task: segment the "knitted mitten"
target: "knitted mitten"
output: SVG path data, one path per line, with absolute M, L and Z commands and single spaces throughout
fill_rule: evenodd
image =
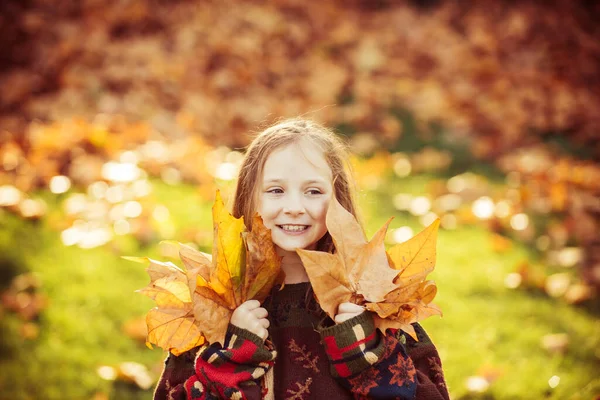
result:
M 375 329 L 372 314 L 367 311 L 340 324 L 321 330 L 321 337 L 331 364 L 331 373 L 343 386 L 347 388 L 359 399 L 413 399 L 417 387 L 415 367 L 403 344 L 399 342 L 391 330 L 389 335 L 384 335 Z
M 195 375 L 191 376 L 185 383 L 188 399 L 198 400 L 227 399 L 246 399 L 243 388 L 260 383 L 256 381 L 263 377 L 269 368 L 273 365 L 276 353 L 272 344 L 268 341 L 264 344 L 259 337 L 243 329 L 230 325 L 225 340 L 225 348 L 218 343 L 202 346 L 197 354 L 195 362 Z

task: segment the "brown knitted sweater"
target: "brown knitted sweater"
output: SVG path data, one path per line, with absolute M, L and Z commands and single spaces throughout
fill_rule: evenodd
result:
M 268 310 L 270 323 L 269 334 L 277 353 L 273 369 L 275 399 L 305 400 L 312 399 L 415 399 L 449 400 L 438 353 L 428 336 L 418 324 L 414 325 L 419 341 L 413 339 L 401 331 L 395 332 L 390 331 L 385 335 L 374 329 L 371 315 L 367 312 L 336 326 L 324 313 L 315 300 L 309 283 L 286 285 L 282 291 L 274 290 L 263 305 Z M 191 393 L 192 380 L 202 380 L 202 371 L 207 364 L 196 348 L 178 357 L 169 355 L 161 378 L 155 392 L 155 399 L 195 399 L 236 398 L 212 393 Z M 264 347 L 259 338 L 247 331 L 232 327 L 229 338 L 233 334 L 241 347 L 241 341 Z M 254 385 L 243 385 L 241 392 L 248 400 L 260 400 L 265 393 L 258 379 Z M 236 350 L 222 349 L 229 355 Z M 256 355 L 255 361 L 260 361 Z

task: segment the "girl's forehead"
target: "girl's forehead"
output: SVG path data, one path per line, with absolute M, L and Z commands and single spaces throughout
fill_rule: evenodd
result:
M 285 145 L 275 149 L 268 155 L 265 161 L 263 172 L 263 178 L 270 178 L 285 174 L 286 171 L 293 170 L 297 172 L 305 172 L 307 175 L 314 174 L 322 175 L 323 178 L 332 179 L 332 171 L 322 148 L 316 144 L 305 140 L 300 141 Z

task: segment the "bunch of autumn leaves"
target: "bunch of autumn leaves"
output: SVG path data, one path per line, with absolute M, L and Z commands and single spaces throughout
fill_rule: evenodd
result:
M 213 210 L 214 241 L 212 257 L 183 244 L 176 243 L 185 271 L 170 262 L 162 262 L 146 258 L 135 258 L 134 261 L 149 262 L 150 285 L 139 291 L 156 301 L 156 307 L 149 311 L 146 318 L 148 328 L 147 345 L 154 344 L 177 355 L 207 342 L 223 344 L 228 324 L 233 311 L 246 300 L 255 299 L 262 303 L 274 287 L 283 283 L 284 277 L 271 235 L 258 215 L 254 215 L 251 231 L 246 230 L 243 218 L 236 219 L 226 210 L 218 191 Z M 411 324 L 435 314 L 441 315 L 439 308 L 431 303 L 437 292 L 436 283 L 425 278 L 435 267 L 438 220 L 413 238 L 386 251 L 384 245 L 384 238 L 391 219 L 367 242 L 360 226 L 354 217 L 333 198 L 328 210 L 326 223 L 335 245 L 335 254 L 316 251 L 298 250 L 320 306 L 332 319 L 336 314 L 339 304 L 349 301 L 363 306 L 374 313 L 375 324 L 383 333 L 388 328 L 399 328 L 417 339 Z

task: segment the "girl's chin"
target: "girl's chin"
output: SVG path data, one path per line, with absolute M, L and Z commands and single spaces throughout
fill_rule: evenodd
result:
M 272 235 L 272 240 L 276 247 L 282 251 L 291 253 L 295 253 L 297 249 L 314 250 L 316 249 L 318 241 L 324 236 L 326 232 L 322 232 L 324 233 L 318 237 L 312 234 L 307 234 L 310 232 L 305 232 L 305 235 L 287 235 L 283 233 L 275 231 Z
M 275 243 L 276 248 L 279 254 L 280 253 L 296 253 L 296 250 L 299 249 L 313 250 L 314 249 L 316 245 L 314 244 L 305 245 L 301 244 L 300 245 L 296 244 L 284 243 Z

